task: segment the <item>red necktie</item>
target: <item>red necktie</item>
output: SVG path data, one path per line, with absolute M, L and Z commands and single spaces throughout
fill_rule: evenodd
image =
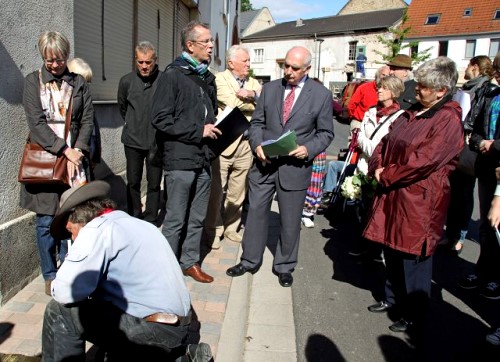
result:
M 295 85 L 291 85 L 291 89 L 284 101 L 283 108 L 283 124 L 287 124 L 286 123 L 289 117 L 293 106 L 295 94 Z

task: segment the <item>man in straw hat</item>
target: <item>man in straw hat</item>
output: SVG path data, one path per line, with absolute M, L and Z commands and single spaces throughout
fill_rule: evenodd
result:
M 42 346 L 44 361 L 85 360 L 85 341 L 89 341 L 104 349 L 112 360 L 173 360 L 178 357 L 180 361 L 209 361 L 211 357 L 210 347 L 205 344 L 185 345 L 191 320 L 190 297 L 178 263 L 168 243 L 158 229 L 152 224 L 130 216 L 125 212 L 117 210 L 114 202 L 106 197 L 111 186 L 103 181 L 94 181 L 78 188 L 72 188 L 62 194 L 59 209 L 55 215 L 50 231 L 53 236 L 67 238 L 71 237 L 74 243 L 51 285 L 52 300 L 48 304 L 44 316 Z
M 412 75 L 412 59 L 410 56 L 403 54 L 398 54 L 390 61 L 386 63 L 390 68 L 390 74 L 395 76 L 403 81 L 405 86 L 405 90 L 396 101 L 399 103 L 401 109 L 409 109 L 413 105 L 417 103 L 416 98 L 416 90 L 415 92 L 416 80 L 411 79 Z

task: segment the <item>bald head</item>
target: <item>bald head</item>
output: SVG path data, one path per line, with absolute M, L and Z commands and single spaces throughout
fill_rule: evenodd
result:
M 297 85 L 308 73 L 310 69 L 310 65 L 312 57 L 310 51 L 304 47 L 297 46 L 292 48 L 287 52 L 285 60 L 284 69 L 284 77 L 289 84 L 293 85 Z

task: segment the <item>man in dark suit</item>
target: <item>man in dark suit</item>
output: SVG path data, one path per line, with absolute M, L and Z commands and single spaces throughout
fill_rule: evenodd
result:
M 312 55 L 305 47 L 293 47 L 287 52 L 284 67 L 284 78 L 269 83 L 264 86 L 251 121 L 249 136 L 250 145 L 257 157 L 249 173 L 249 209 L 242 242 L 243 250 L 240 263 L 228 269 L 225 273 L 232 277 L 241 276 L 247 272 L 254 273 L 260 268 L 267 241 L 270 205 L 276 191 L 280 212 L 281 230 L 273 265 L 273 272 L 277 274 L 281 285 L 289 288 L 293 282 L 292 273 L 297 263 L 301 217 L 306 190 L 310 183 L 313 158 L 327 147 L 333 139 L 332 94 L 323 86 L 308 77 Z M 261 145 L 264 140 L 276 139 L 289 130 L 296 131 L 298 147 L 286 156 L 270 158 L 266 157 Z

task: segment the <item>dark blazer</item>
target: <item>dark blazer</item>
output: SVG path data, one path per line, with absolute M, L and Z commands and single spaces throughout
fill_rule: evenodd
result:
M 282 79 L 265 84 L 255 110 L 253 114 L 249 131 L 249 139 L 252 151 L 264 141 L 278 138 L 288 130 L 295 130 L 297 137 L 297 144 L 305 146 L 308 151 L 308 157 L 305 161 L 286 156 L 271 160 L 271 164 L 262 165 L 257 159 L 248 176 L 257 181 L 264 179 L 278 167 L 279 177 L 282 187 L 289 190 L 298 190 L 307 189 L 310 183 L 313 158 L 327 148 L 334 138 L 332 110 L 332 94 L 328 89 L 308 77 L 304 84 L 299 96 L 293 107 L 287 123 L 283 126 L 282 111 L 286 81 Z

